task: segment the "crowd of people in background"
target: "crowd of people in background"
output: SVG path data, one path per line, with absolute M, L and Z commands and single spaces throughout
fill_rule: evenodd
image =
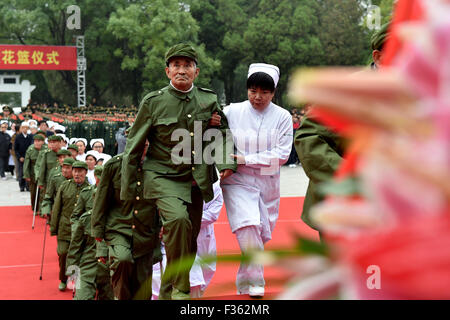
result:
M 48 104 L 31 104 L 22 109 L 21 113 L 15 114 L 10 106 L 4 106 L 0 115 L 0 177 L 3 181 L 8 179 L 8 175 L 18 181 L 20 192 L 30 191 L 29 184 L 23 177 L 23 169 L 25 162 L 25 156 L 28 148 L 33 145 L 34 137 L 38 132 L 42 132 L 45 139 L 53 135 L 59 135 L 62 139 L 62 149 L 67 149 L 71 145 L 76 145 L 78 149 L 76 159 L 85 161 L 87 154 L 96 155 L 97 161 L 102 159 L 107 161 L 111 156 L 123 152 L 126 140 L 125 131 L 133 122 L 136 110 L 134 106 L 128 107 L 124 106 L 119 108 L 109 102 L 107 107 L 100 107 L 92 104 L 79 110 L 67 106 L 61 107 L 55 102 L 52 106 Z M 101 119 L 102 113 L 106 113 L 106 117 Z

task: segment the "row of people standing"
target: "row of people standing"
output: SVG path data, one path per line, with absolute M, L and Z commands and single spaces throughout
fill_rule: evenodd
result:
M 5 120 L 1 120 L 0 146 L 0 175 L 4 181 L 6 178 L 5 172 L 8 165 L 13 165 L 17 171 L 16 177 L 19 182 L 20 191 L 29 191 L 29 182 L 24 175 L 24 168 L 27 151 L 33 143 L 33 138 L 39 131 L 45 134 L 44 139 L 48 139 L 50 135 L 57 135 L 62 138 L 61 145 L 61 149 L 68 149 L 76 153 L 76 159 L 84 161 L 89 154 L 92 158 L 89 163 L 89 175 L 91 183 L 94 183 L 93 176 L 93 161 L 106 161 L 112 157 L 104 152 L 106 144 L 103 138 L 92 139 L 88 142 L 85 138 L 68 138 L 65 134 L 66 128 L 60 124 L 49 121 L 40 120 L 39 124 L 36 120 L 23 121 L 20 125 L 12 123 L 12 130 L 8 130 L 9 121 Z M 85 152 L 89 145 L 91 150 Z M 51 123 L 50 130 L 48 123 Z M 73 145 L 77 145 L 75 149 Z

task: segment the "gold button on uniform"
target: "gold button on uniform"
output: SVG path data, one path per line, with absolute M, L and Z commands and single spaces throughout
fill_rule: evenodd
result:
M 135 210 L 134 213 L 137 214 L 138 214 L 138 210 Z
M 137 185 L 140 186 L 141 184 L 140 180 L 139 182 L 138 180 Z
M 188 114 L 187 117 L 190 118 L 193 116 L 190 114 Z
M 195 167 L 192 167 L 192 171 L 195 171 Z
M 132 229 L 135 229 L 135 225 L 132 225 Z
M 190 136 L 194 136 L 194 133 L 192 132 L 191 131 Z
M 136 200 L 139 200 L 141 198 L 138 196 L 137 195 Z

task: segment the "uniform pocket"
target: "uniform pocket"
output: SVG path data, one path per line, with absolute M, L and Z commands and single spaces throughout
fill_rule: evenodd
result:
M 171 137 L 173 132 L 178 126 L 177 127 L 178 119 L 175 117 L 170 117 L 168 118 L 160 118 L 155 121 L 155 127 L 157 136 L 160 137 L 161 140 L 170 145 L 173 145 L 179 142 L 175 141 L 172 141 Z

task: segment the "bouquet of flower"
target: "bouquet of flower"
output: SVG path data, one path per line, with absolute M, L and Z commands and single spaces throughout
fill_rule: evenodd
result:
M 328 284 L 339 284 L 349 298 L 392 299 L 450 299 L 450 189 L 450 0 L 408 0 L 398 2 L 396 15 L 391 26 L 392 37 L 386 46 L 386 66 L 376 71 L 334 68 L 301 70 L 293 76 L 290 88 L 290 96 L 298 102 L 314 103 L 313 115 L 351 140 L 348 157 L 337 177 L 339 182 L 351 177 L 358 177 L 360 191 L 346 195 L 332 195 L 313 209 L 312 216 L 316 224 L 320 226 L 334 251 L 333 257 L 339 266 L 339 273 L 333 268 Z M 405 6 L 413 7 L 414 19 L 403 16 Z M 291 298 L 309 296 L 299 289 Z

